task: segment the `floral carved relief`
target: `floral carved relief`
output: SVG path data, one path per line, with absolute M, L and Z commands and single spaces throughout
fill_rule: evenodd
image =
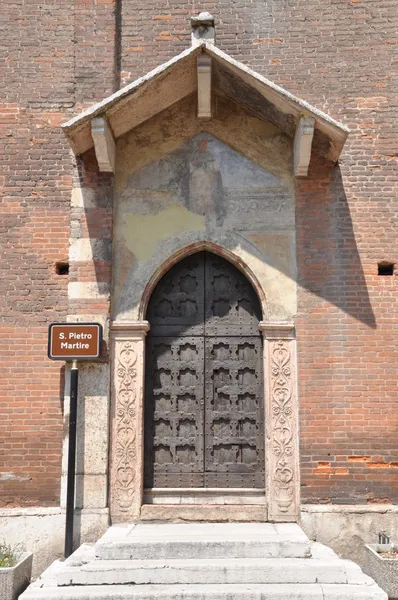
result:
M 270 343 L 271 415 L 271 447 L 272 457 L 271 461 L 272 469 L 272 478 L 274 498 L 278 511 L 282 515 L 295 510 L 295 464 L 294 415 L 294 387 L 292 357 L 288 340 L 275 340 Z
M 118 347 L 118 351 L 116 355 L 116 373 L 115 382 L 116 392 L 115 425 L 114 472 L 114 490 L 115 500 L 121 512 L 128 511 L 134 500 L 135 480 L 136 475 L 135 462 L 137 453 L 136 446 L 136 414 L 137 408 L 136 404 L 137 394 L 137 353 L 132 341 L 122 341 Z

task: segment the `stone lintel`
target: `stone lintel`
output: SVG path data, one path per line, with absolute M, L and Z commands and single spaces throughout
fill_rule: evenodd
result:
M 101 117 L 97 117 L 91 120 L 91 132 L 94 143 L 95 152 L 100 172 L 115 172 L 115 155 L 116 157 L 115 141 L 111 130 L 105 118 Z
M 299 121 L 296 131 L 294 142 L 294 174 L 297 176 L 301 176 L 306 177 L 308 174 L 309 165 L 311 156 L 312 144 L 314 134 L 315 120 L 313 117 L 306 117 L 302 116 Z
M 211 118 L 212 115 L 211 110 L 211 83 L 212 75 L 211 71 L 212 63 L 212 58 L 208 55 L 203 53 L 197 57 L 197 75 L 198 97 L 198 118 Z

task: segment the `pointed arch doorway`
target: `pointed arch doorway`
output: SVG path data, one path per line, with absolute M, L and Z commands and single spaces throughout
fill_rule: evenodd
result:
M 210 252 L 198 252 L 175 264 L 161 279 L 151 297 L 146 314 L 151 327 L 147 338 L 145 391 L 144 464 L 144 487 L 151 502 L 163 502 L 168 498 L 199 494 L 202 503 L 206 492 L 208 497 L 223 495 L 227 503 L 242 502 L 242 496 L 257 503 L 259 498 L 264 499 L 265 475 L 263 370 L 262 339 L 259 327 L 261 307 L 255 291 L 244 275 L 228 261 Z

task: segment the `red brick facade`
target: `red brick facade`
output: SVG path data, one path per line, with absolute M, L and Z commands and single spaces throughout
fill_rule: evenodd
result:
M 297 247 L 299 299 L 297 326 L 299 377 L 302 502 L 368 503 L 398 501 L 397 383 L 398 357 L 395 341 L 398 323 L 396 277 L 377 275 L 380 261 L 397 262 L 397 61 L 394 57 L 397 43 L 398 9 L 396 0 L 337 0 L 333 2 L 297 1 L 293 6 L 286 1 L 182 2 L 167 3 L 167 10 L 159 9 L 159 2 L 79 0 L 65 3 L 16 2 L 4 8 L 2 37 L 7 49 L 4 66 L 0 129 L 3 152 L 1 242 L 1 360 L 0 504 L 4 506 L 59 504 L 63 398 L 63 368 L 46 358 L 47 324 L 77 312 L 91 315 L 108 313 L 109 301 L 78 300 L 68 306 L 67 281 L 110 281 L 110 254 L 86 263 L 71 263 L 69 277 L 56 274 L 56 263 L 67 259 L 74 226 L 82 238 L 111 241 L 111 178 L 96 174 L 95 159 L 78 168 L 59 124 L 191 45 L 189 16 L 206 9 L 215 15 L 219 48 L 352 128 L 338 167 L 331 168 L 313 157 L 308 178 L 297 180 Z M 79 176 L 96 191 L 90 212 L 70 205 L 73 177 Z

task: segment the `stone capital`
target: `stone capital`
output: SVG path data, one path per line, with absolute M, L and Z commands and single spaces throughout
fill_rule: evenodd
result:
M 141 321 L 113 321 L 110 327 L 113 334 L 118 333 L 124 334 L 134 338 L 143 336 L 145 337 L 150 328 L 149 322 L 145 320 Z
M 260 321 L 259 325 L 259 329 L 262 333 L 265 339 L 295 339 L 295 327 L 294 323 L 290 322 L 280 322 Z

